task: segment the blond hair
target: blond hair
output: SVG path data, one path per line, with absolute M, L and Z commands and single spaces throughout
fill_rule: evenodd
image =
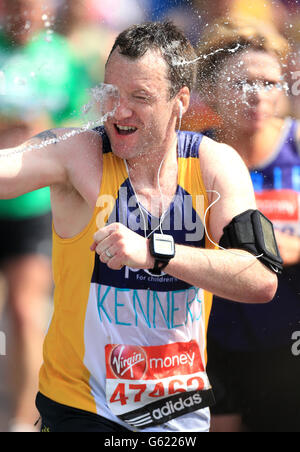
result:
M 200 42 L 197 47 L 197 51 L 199 58 L 197 84 L 200 91 L 207 92 L 207 88 L 212 88 L 215 82 L 217 74 L 226 60 L 240 52 L 247 50 L 253 50 L 262 51 L 275 56 L 282 65 L 286 63 L 289 50 L 289 45 L 286 39 L 277 32 L 277 30 L 268 24 L 243 18 L 236 19 L 223 19 L 213 23 L 208 30 L 202 37 Z

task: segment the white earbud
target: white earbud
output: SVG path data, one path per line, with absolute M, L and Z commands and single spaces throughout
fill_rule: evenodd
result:
M 181 129 L 182 120 L 183 114 L 183 105 L 182 101 L 179 101 L 179 124 L 178 133 Z
M 183 112 L 183 105 L 182 101 L 179 101 L 179 106 L 180 110 L 179 114 L 179 118 L 180 122 L 182 120 Z

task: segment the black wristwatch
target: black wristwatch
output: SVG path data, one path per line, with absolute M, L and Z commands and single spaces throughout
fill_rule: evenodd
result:
M 151 255 L 155 258 L 155 266 L 150 272 L 155 275 L 161 275 L 163 270 L 175 256 L 175 245 L 174 238 L 169 235 L 164 235 L 155 233 L 151 235 L 149 241 L 150 251 Z

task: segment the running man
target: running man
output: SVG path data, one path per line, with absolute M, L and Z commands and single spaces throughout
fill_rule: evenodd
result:
M 300 392 L 299 385 L 300 373 L 299 358 L 294 356 L 291 350 L 293 335 L 299 330 L 300 314 L 299 282 L 300 270 L 300 218 L 299 211 L 300 189 L 299 185 L 300 163 L 299 143 L 300 139 L 300 129 L 298 120 L 278 117 L 278 110 L 286 89 L 283 79 L 284 64 L 287 60 L 289 47 L 285 39 L 275 31 L 263 29 L 249 21 L 236 21 L 225 18 L 211 25 L 204 38 L 198 54 L 211 55 L 199 65 L 199 81 L 204 79 L 210 85 L 206 87 L 206 93 L 213 93 L 210 106 L 214 108 L 221 119 L 221 125 L 208 132 L 219 142 L 223 142 L 237 149 L 249 169 L 252 179 L 258 206 L 273 221 L 280 250 L 284 263 L 284 270 L 278 281 L 278 290 L 273 301 L 263 306 L 243 305 L 215 298 L 208 330 L 208 363 L 207 372 L 214 389 L 216 403 L 212 409 L 212 432 L 246 431 L 257 432 L 298 432 L 300 428 Z
M 253 237 L 257 235 L 251 220 L 245 220 L 244 211 L 257 212 L 250 176 L 240 157 L 233 149 L 197 134 L 176 131 L 178 119 L 187 111 L 196 74 L 196 64 L 182 64 L 197 60 L 192 45 L 172 23 L 149 23 L 132 27 L 119 35 L 106 63 L 105 83 L 119 91 L 119 102 L 102 127 L 60 141 L 60 137 L 73 130 L 51 130 L 33 138 L 0 161 L 0 192 L 2 198 L 9 198 L 45 186 L 50 185 L 54 228 L 53 237 L 53 264 L 55 288 L 55 309 L 45 342 L 37 405 L 42 417 L 42 431 L 120 432 L 124 430 L 163 431 L 208 431 L 210 422 L 209 407 L 214 401 L 211 387 L 206 374 L 206 331 L 211 304 L 211 293 L 243 303 L 265 303 L 272 299 L 277 289 L 276 265 L 281 262 L 274 254 L 271 267 L 264 258 L 266 251 L 241 245 L 232 252 L 213 249 L 223 236 L 223 229 L 242 213 L 242 222 Z M 243 229 L 240 219 L 235 222 Z

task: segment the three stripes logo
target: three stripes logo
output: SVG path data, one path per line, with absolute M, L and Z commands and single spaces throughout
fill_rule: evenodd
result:
M 185 394 L 181 393 L 171 397 L 148 405 L 139 410 L 120 416 L 121 419 L 133 427 L 142 429 L 148 427 L 165 423 L 172 419 L 208 406 L 209 400 L 207 399 L 213 397 L 211 391 L 204 391 L 201 393 L 196 391 L 194 392 L 189 392 Z

